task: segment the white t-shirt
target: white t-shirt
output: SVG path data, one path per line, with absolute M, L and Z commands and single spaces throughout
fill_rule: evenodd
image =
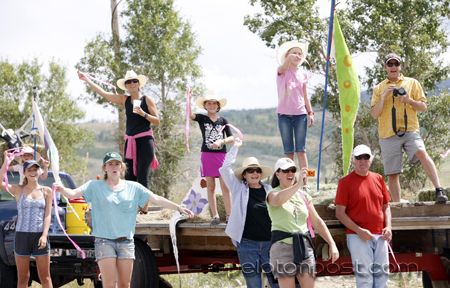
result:
M 21 164 L 18 165 L 14 165 L 13 168 L 14 171 L 19 172 L 20 178 L 19 185 L 21 185 L 23 184 L 23 180 L 25 177 L 23 171 L 23 165 L 19 165 Z M 43 170 L 40 168 L 39 167 L 38 176 L 39 177 L 43 174 Z

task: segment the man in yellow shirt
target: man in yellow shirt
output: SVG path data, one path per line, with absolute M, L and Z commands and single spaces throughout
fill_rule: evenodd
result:
M 418 81 L 412 78 L 405 77 L 400 73 L 401 69 L 401 59 L 398 55 L 391 53 L 386 56 L 384 60 L 384 68 L 387 73 L 387 78 L 376 86 L 374 90 L 371 102 L 371 114 L 374 119 L 378 119 L 378 131 L 385 173 L 388 177 L 390 191 L 394 202 L 400 202 L 400 192 L 399 173 L 403 173 L 402 160 L 402 148 L 406 153 L 412 166 L 421 162 L 427 175 L 435 187 L 436 191 L 437 201 L 447 201 L 448 199 L 443 188 L 441 187 L 434 162 L 429 156 L 425 149 L 424 143 L 420 135 L 417 115 L 417 111 L 425 112 L 427 107 L 426 100 L 421 86 Z

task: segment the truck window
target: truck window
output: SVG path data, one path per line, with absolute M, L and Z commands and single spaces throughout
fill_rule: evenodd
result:
M 8 180 L 10 185 L 19 184 L 20 177 L 18 172 L 7 171 L 7 176 L 8 174 Z M 47 178 L 45 181 L 39 178 L 39 180 L 38 181 L 40 185 L 51 187 L 55 181 L 52 173 L 49 173 Z M 7 191 L 4 191 L 0 189 L 0 201 L 15 201 L 14 197 L 10 195 Z M 70 187 L 69 183 L 65 177 L 61 177 L 62 184 L 66 187 Z M 65 201 L 62 196 L 61 202 L 65 202 Z

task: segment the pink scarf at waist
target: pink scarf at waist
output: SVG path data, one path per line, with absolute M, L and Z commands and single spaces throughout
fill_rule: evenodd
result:
M 127 149 L 125 157 L 127 159 L 132 159 L 133 161 L 133 173 L 136 177 L 137 173 L 137 153 L 136 140 L 134 139 L 149 136 L 153 136 L 153 132 L 151 128 L 149 131 L 140 133 L 133 136 L 128 136 L 130 135 L 125 134 L 125 138 L 124 138 L 127 143 Z M 156 170 L 159 166 L 158 160 L 157 159 L 155 154 L 154 156 L 151 165 L 152 170 Z M 153 141 L 156 149 L 156 143 L 153 137 Z

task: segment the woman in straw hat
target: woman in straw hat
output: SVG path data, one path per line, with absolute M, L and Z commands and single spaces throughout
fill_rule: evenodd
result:
M 51 222 L 52 196 L 52 191 L 49 187 L 41 186 L 38 182 L 40 166 L 36 160 L 28 160 L 23 163 L 22 170 L 24 176 L 23 185 L 12 185 L 8 184 L 8 190 L 14 195 L 17 202 L 18 217 L 15 228 L 14 243 L 14 253 L 17 270 L 17 287 L 28 287 L 29 277 L 30 257 L 34 256 L 40 282 L 43 288 L 53 288 L 50 273 L 50 244 L 48 234 Z M 6 185 L 4 181 L 4 177 L 6 173 L 6 165 L 11 158 L 11 154 L 5 152 L 4 163 L 0 171 L 0 189 L 6 190 Z
M 133 181 L 126 181 L 122 179 L 126 166 L 118 152 L 108 152 L 103 159 L 102 171 L 104 176 L 104 180 L 92 180 L 75 189 L 68 189 L 57 183 L 54 183 L 56 190 L 70 199 L 84 197 L 92 206 L 92 214 L 93 234 L 95 238 L 95 253 L 102 277 L 102 288 L 115 288 L 117 283 L 117 287 L 130 287 L 135 253 L 134 235 L 136 222 L 136 210 L 139 205 L 143 205 L 149 201 L 169 209 L 175 210 L 192 218 L 194 214 L 189 210 L 153 193 L 142 185 Z
M 101 96 L 110 102 L 120 105 L 125 106 L 127 122 L 126 123 L 126 129 L 124 150 L 125 162 L 128 168 L 125 174 L 125 179 L 138 182 L 148 189 L 149 187 L 149 180 L 150 166 L 155 170 L 158 165 L 155 156 L 155 150 L 153 132 L 149 124 L 159 125 L 160 121 L 155 103 L 150 97 L 141 94 L 139 88 L 144 86 L 148 79 L 143 75 L 138 75 L 133 71 L 127 71 L 125 77 L 117 81 L 118 87 L 124 91 L 128 91 L 130 95 L 118 95 L 107 92 L 93 82 L 83 73 L 78 71 L 78 75 L 80 79 L 85 81 L 91 88 Z M 148 202 L 141 210 L 147 214 Z
M 40 154 L 36 151 L 36 152 L 32 148 L 28 146 L 24 146 L 21 151 L 21 152 L 25 153 L 20 156 L 15 156 L 15 160 L 20 163 L 16 165 L 8 167 L 8 171 L 14 171 L 19 173 L 20 180 L 19 181 L 19 185 L 22 185 L 25 177 L 23 170 L 23 163 L 24 163 L 29 160 L 34 160 L 34 153 L 36 153 L 36 160 L 38 163 L 41 158 Z M 38 170 L 38 175 L 42 180 L 46 180 L 48 175 L 49 162 L 44 160 L 43 159 L 44 166 L 44 170 L 40 168 Z
M 281 45 L 277 52 L 277 60 L 280 66 L 277 69 L 278 108 L 277 109 L 279 130 L 281 135 L 285 156 L 293 160 L 296 152 L 300 167 L 308 167 L 306 151 L 306 141 L 307 127 L 311 128 L 314 124 L 314 112 L 307 94 L 306 85 L 308 81 L 307 74 L 302 72 L 299 68 L 304 61 L 308 50 L 308 44 L 295 41 L 289 41 Z M 304 178 L 304 185 L 307 185 L 307 178 Z
M 261 278 L 261 272 L 264 271 L 272 288 L 280 286 L 274 282 L 269 261 L 269 253 L 271 234 L 271 221 L 267 209 L 265 200 L 266 194 L 272 187 L 260 181 L 271 175 L 272 169 L 266 166 L 261 166 L 255 157 L 250 157 L 245 159 L 242 166 L 233 172 L 231 166 L 235 162 L 238 150 L 242 145 L 241 139 L 237 138 L 234 145 L 227 154 L 223 165 L 219 170 L 232 195 L 233 207 L 229 221 L 226 230 L 227 235 L 232 239 L 233 244 L 237 247 L 237 251 L 246 283 L 248 288 L 258 288 L 262 287 Z
M 339 252 L 333 239 L 327 227 L 316 211 L 312 202 L 312 198 L 307 194 L 303 194 L 300 189 L 302 180 L 296 183 L 295 174 L 298 169 L 290 158 L 281 158 L 276 162 L 272 182 L 273 189 L 267 193 L 268 212 L 272 221 L 272 235 L 271 239 L 272 245 L 270 249 L 270 262 L 272 266 L 274 277 L 278 279 L 279 287 L 294 287 L 295 279 L 297 277 L 301 287 L 315 287 L 315 279 L 316 267 L 314 246 L 312 245 L 311 236 L 314 228 L 329 245 L 329 254 L 333 263 L 339 258 Z M 307 174 L 307 169 L 303 168 L 300 174 L 300 178 L 305 178 Z
M 207 110 L 207 115 L 201 114 L 194 114 L 191 108 L 190 119 L 198 122 L 202 133 L 203 140 L 201 150 L 201 176 L 206 178 L 207 186 L 208 200 L 213 216 L 210 224 L 215 225 L 220 224 L 220 219 L 218 214 L 215 193 L 215 178 L 219 178 L 225 208 L 227 221 L 231 211 L 231 195 L 227 187 L 224 183 L 218 170 L 222 165 L 227 152 L 226 148 L 226 144 L 234 141 L 227 119 L 216 114 L 228 103 L 226 99 L 219 99 L 217 95 L 213 90 L 208 90 L 204 97 L 198 97 L 196 103 L 199 108 Z

